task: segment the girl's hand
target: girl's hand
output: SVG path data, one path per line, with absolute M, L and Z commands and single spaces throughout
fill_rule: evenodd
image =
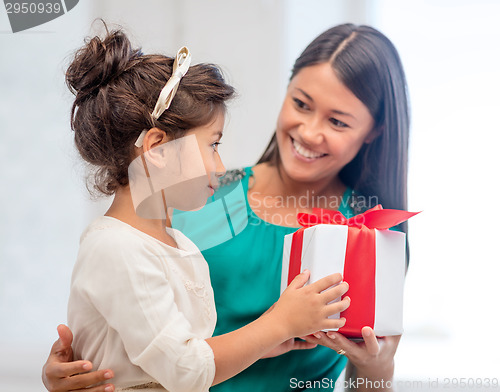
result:
M 59 325 L 57 329 L 60 338 L 53 345 L 51 351 L 42 371 L 42 381 L 49 392 L 59 392 L 81 390 L 85 390 L 85 392 L 110 392 L 114 391 L 114 386 L 110 384 L 101 385 L 91 388 L 87 388 L 91 386 L 108 380 L 114 376 L 112 370 L 102 370 L 86 373 L 93 368 L 90 361 L 73 361 L 73 352 L 71 346 L 73 338 L 71 330 L 66 325 Z
M 294 339 L 296 338 L 291 338 L 282 343 L 270 351 L 260 359 L 276 357 L 286 353 L 290 351 L 296 350 L 300 350 L 311 349 L 317 347 L 317 344 L 311 343 L 304 341 L 306 339 L 298 340 Z M 264 314 L 269 313 L 275 307 L 274 303 Z
M 281 344 L 270 351 L 265 355 L 261 358 L 267 358 L 276 357 L 286 353 L 290 351 L 297 350 L 304 350 L 311 349 L 317 347 L 317 344 L 301 340 L 296 340 L 295 337 L 287 340 Z
M 304 337 L 309 342 L 323 345 L 343 354 L 348 358 L 350 362 L 356 369 L 356 378 L 367 379 L 373 381 L 382 380 L 387 381 L 392 380 L 394 369 L 394 356 L 401 336 L 389 336 L 381 338 L 376 338 L 372 328 L 365 326 L 362 330 L 363 341 L 358 343 L 352 342 L 339 333 L 333 332 L 321 333 Z
M 278 322 L 287 329 L 289 337 L 298 337 L 310 334 L 323 329 L 341 328 L 345 323 L 345 319 L 328 319 L 329 316 L 343 311 L 349 307 L 350 300 L 347 296 L 342 300 L 334 303 L 330 303 L 347 292 L 348 288 L 348 284 L 342 281 L 342 277 L 339 273 L 328 276 L 304 287 L 310 276 L 309 270 L 297 275 L 284 292 L 269 313 L 273 313 L 277 318 Z

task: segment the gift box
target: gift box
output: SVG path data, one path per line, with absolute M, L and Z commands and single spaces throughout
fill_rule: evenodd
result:
M 362 214 L 346 219 L 340 212 L 322 209 L 314 209 L 312 214 L 299 213 L 297 217 L 299 222 L 303 227 L 294 233 L 285 236 L 284 243 L 281 291 L 283 292 L 296 275 L 305 269 L 309 270 L 311 274 L 309 284 L 333 273 L 342 273 L 343 279 L 350 285 L 346 295 L 352 299 L 348 310 L 330 317 L 335 318 L 346 317 L 346 325 L 337 331 L 350 338 L 361 338 L 361 329 L 365 326 L 371 326 L 377 336 L 402 335 L 403 295 L 406 261 L 406 234 L 388 229 L 408 219 L 417 213 L 385 209 L 378 205 Z

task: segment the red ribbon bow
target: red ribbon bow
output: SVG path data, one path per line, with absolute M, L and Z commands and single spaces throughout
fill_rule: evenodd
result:
M 321 224 L 335 224 L 348 226 L 348 232 L 343 279 L 349 283 L 349 290 L 348 294 L 351 299 L 351 306 L 341 314 L 346 320 L 346 325 L 338 330 L 346 336 L 357 337 L 361 336 L 361 329 L 364 325 L 373 327 L 374 323 L 375 291 L 376 254 L 375 245 L 375 229 L 382 230 L 388 229 L 405 221 L 418 213 L 389 209 L 383 209 L 380 204 L 363 213 L 347 219 L 341 212 L 318 208 L 313 209 L 313 213 L 298 213 L 297 220 L 303 227 L 293 234 L 290 256 L 288 279 L 288 284 L 300 273 L 301 265 L 303 237 L 303 231 L 307 228 Z
M 378 230 L 388 229 L 401 223 L 407 220 L 418 213 L 392 209 L 384 209 L 380 204 L 360 214 L 347 219 L 340 211 L 336 211 L 319 208 L 314 208 L 312 214 L 306 213 L 298 213 L 297 218 L 300 225 L 307 228 L 320 224 L 334 224 L 345 225 L 352 227 L 362 228 L 364 226 L 370 229 L 380 229 Z

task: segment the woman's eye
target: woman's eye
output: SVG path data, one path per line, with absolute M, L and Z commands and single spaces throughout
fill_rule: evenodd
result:
M 293 100 L 295 104 L 296 107 L 300 109 L 308 109 L 308 107 L 306 103 L 301 100 L 297 98 L 293 98 Z
M 211 144 L 212 149 L 213 147 L 214 152 L 217 152 L 218 150 L 218 146 L 222 143 L 220 142 L 215 142 Z
M 343 128 L 347 127 L 349 126 L 345 123 L 334 118 L 330 118 L 330 123 L 336 127 Z

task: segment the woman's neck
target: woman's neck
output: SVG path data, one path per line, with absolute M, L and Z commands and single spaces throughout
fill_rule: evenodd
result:
M 289 197 L 322 196 L 330 197 L 331 196 L 342 196 L 346 190 L 346 186 L 341 181 L 338 176 L 315 182 L 299 182 L 288 177 L 284 171 L 277 166 L 273 166 L 267 163 L 256 165 L 253 170 L 256 178 L 255 186 L 257 190 L 271 196 Z
M 300 227 L 296 217 L 299 212 L 311 213 L 314 208 L 323 208 L 336 210 L 340 208 L 346 187 L 340 181 L 336 181 L 310 182 L 306 183 L 298 182 L 279 172 L 277 167 L 264 163 L 253 167 L 254 181 L 248 192 L 248 201 L 251 209 L 259 218 L 274 225 L 290 227 Z
M 175 240 L 167 233 L 165 229 L 171 226 L 171 220 L 167 212 L 165 219 L 149 219 L 139 216 L 136 212 L 131 195 L 129 187 L 125 186 L 118 189 L 115 195 L 112 203 L 105 215 L 112 217 L 124 222 L 137 229 L 173 247 L 177 247 Z

